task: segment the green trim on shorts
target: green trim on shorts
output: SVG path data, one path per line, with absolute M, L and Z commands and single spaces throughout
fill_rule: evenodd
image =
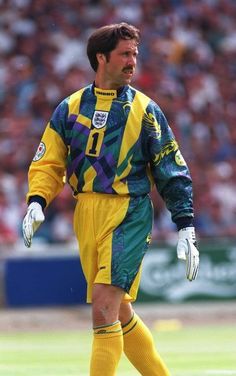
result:
M 148 248 L 150 242 L 153 219 L 153 207 L 149 196 L 147 195 L 143 197 L 131 197 L 130 200 L 128 209 L 125 217 L 121 224 L 113 231 L 112 248 L 111 284 L 119 287 L 123 289 L 128 293 L 140 268 L 144 256 Z

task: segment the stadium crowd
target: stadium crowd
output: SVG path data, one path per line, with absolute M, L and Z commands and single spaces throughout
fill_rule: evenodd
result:
M 133 84 L 156 101 L 164 112 L 175 134 L 185 158 L 189 165 L 194 182 L 195 226 L 200 237 L 236 236 L 236 70 L 236 2 L 232 0 L 87 0 L 0 0 L 0 226 L 0 245 L 21 243 L 21 222 L 26 209 L 25 196 L 27 189 L 27 171 L 46 124 L 54 109 L 61 99 L 93 81 L 93 73 L 88 63 L 86 52 L 87 39 L 94 28 L 105 24 L 126 21 L 140 28 L 142 37 L 139 53 L 138 69 Z M 37 241 L 71 243 L 73 239 L 72 219 L 74 204 L 70 189 L 68 185 L 47 210 L 46 221 L 38 232 Z M 161 199 L 153 192 L 155 210 L 154 239 L 170 240 L 176 229 Z

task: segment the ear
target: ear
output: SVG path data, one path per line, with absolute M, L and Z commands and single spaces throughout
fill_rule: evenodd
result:
M 97 53 L 96 55 L 98 63 L 100 64 L 104 64 L 106 61 L 106 56 L 102 53 Z

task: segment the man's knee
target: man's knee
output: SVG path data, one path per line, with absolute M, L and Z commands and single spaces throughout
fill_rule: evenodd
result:
M 103 325 L 107 325 L 112 323 L 118 320 L 119 312 L 120 305 L 124 294 L 124 291 L 120 288 L 115 286 L 103 284 L 94 284 L 93 288 L 92 301 L 93 325 L 96 326 Z

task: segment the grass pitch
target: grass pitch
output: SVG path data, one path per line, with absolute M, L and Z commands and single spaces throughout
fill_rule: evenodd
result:
M 0 376 L 88 376 L 90 347 L 92 339 L 91 334 L 87 331 L 68 331 L 66 332 L 44 332 L 40 333 L 36 332 L 18 333 L 0 333 Z M 172 376 L 236 376 L 236 326 L 227 325 L 225 326 L 211 326 L 181 327 L 170 330 L 167 328 L 160 331 L 153 329 L 153 333 L 157 347 L 162 356 L 170 369 Z M 136 376 L 140 374 L 129 363 L 123 355 L 118 369 L 117 376 Z

